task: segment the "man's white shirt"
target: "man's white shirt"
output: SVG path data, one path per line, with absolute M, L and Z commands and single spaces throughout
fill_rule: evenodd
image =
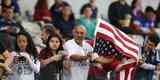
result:
M 68 52 L 66 54 L 68 57 L 69 59 L 71 55 L 75 54 L 79 54 L 83 56 L 87 55 L 88 53 L 93 51 L 93 49 L 91 45 L 89 44 L 84 40 L 82 44 L 82 46 L 80 46 L 76 43 L 74 39 L 70 40 L 68 40 L 64 45 L 64 49 Z M 89 62 L 87 59 L 86 61 L 80 62 L 71 61 L 71 79 L 69 80 L 87 80 L 88 73 L 89 67 Z

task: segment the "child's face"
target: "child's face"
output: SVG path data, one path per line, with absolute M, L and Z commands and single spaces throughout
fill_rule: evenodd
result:
M 21 50 L 25 50 L 28 44 L 28 42 L 26 36 L 22 35 L 19 35 L 17 38 L 17 44 L 20 49 Z
M 150 49 L 155 48 L 155 44 L 152 42 L 150 41 L 149 40 L 145 46 L 146 50 Z
M 91 17 L 92 13 L 92 9 L 90 7 L 86 7 L 88 8 L 85 8 L 84 12 L 84 16 L 89 17 Z
M 49 42 L 49 47 L 53 50 L 57 50 L 59 48 L 60 44 L 60 40 L 56 37 L 52 37 Z

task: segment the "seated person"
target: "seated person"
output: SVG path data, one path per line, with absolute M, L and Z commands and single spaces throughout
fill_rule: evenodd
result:
M 15 10 L 11 7 L 13 6 L 5 6 L 4 8 L 3 6 L 2 17 L 1 19 L 0 17 L 0 39 L 1 37 L 0 41 L 5 48 L 11 47 L 11 49 L 14 49 L 13 45 L 15 40 L 15 36 L 18 32 L 23 31 L 24 31 L 23 27 L 18 23 L 14 20 L 14 15 L 13 10 Z
M 22 26 L 19 25 L 14 18 L 14 14 L 13 10 L 14 10 L 12 6 L 5 6 L 2 12 L 2 18 L 0 20 L 0 32 L 3 32 L 11 34 L 15 34 L 21 31 L 23 31 L 23 30 Z
M 137 19 L 133 21 L 133 23 L 132 27 L 134 27 L 134 28 L 137 33 L 149 35 L 150 34 L 154 34 L 155 33 L 154 29 L 155 25 L 155 15 L 154 11 L 152 7 L 148 7 L 145 9 L 145 13 L 143 18 Z

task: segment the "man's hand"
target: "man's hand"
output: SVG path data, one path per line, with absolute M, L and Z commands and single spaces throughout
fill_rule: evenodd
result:
M 85 55 L 87 56 L 85 56 L 78 54 L 74 54 L 70 56 L 70 59 L 76 61 L 83 61 L 89 59 L 89 56 Z
M 46 65 L 50 63 L 49 62 L 48 60 L 40 60 L 40 61 L 42 65 Z
M 59 55 L 55 55 L 52 57 L 50 58 L 54 61 L 60 61 L 62 59 L 62 55 L 58 54 Z
M 138 63 L 138 65 L 140 65 L 144 63 L 144 60 L 140 59 Z
M 7 26 L 6 32 L 11 33 L 12 33 L 16 31 L 16 29 L 11 27 L 12 26 Z

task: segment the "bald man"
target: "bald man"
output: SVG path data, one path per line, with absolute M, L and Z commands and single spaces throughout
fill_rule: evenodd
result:
M 89 60 L 90 56 L 89 58 L 88 53 L 92 52 L 93 50 L 93 48 L 84 40 L 86 36 L 87 33 L 86 32 L 85 28 L 80 26 L 76 26 L 73 31 L 73 36 L 74 38 L 70 40 L 69 40 L 64 44 L 64 48 L 67 52 L 68 59 L 69 59 L 71 64 L 70 65 L 70 80 L 87 80 L 88 73 L 89 67 Z

